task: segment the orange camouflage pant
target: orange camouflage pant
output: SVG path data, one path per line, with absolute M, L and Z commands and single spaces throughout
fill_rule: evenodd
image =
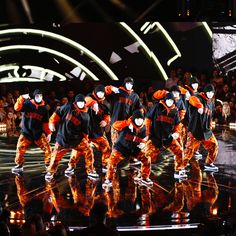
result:
M 170 145 L 167 149 L 171 151 L 176 156 L 175 159 L 175 171 L 181 170 L 183 167 L 183 151 L 182 147 L 179 143 L 178 141 L 173 139 L 172 143 Z M 147 142 L 145 155 L 149 158 L 150 158 L 152 163 L 154 163 L 157 157 L 160 153 L 160 149 L 158 148 L 154 145 L 153 144 L 151 140 L 150 140 Z
M 33 142 L 28 139 L 22 134 L 21 134 L 18 139 L 16 151 L 15 163 L 18 164 L 23 164 L 24 162 L 24 155 L 28 148 Z M 45 134 L 43 133 L 40 138 L 36 141 L 34 143 L 45 153 L 45 157 L 44 159 L 45 165 L 49 165 L 51 156 L 51 148 L 49 143 Z
M 91 148 L 87 139 L 83 138 L 81 142 L 71 151 L 70 159 L 68 165 L 75 168 L 77 163 L 79 162 L 80 155 L 85 157 L 85 165 L 87 173 L 94 171 L 94 165 L 93 167 L 94 161 L 94 157 L 92 148 Z M 52 153 L 51 158 L 50 165 L 47 170 L 47 171 L 51 173 L 55 173 L 57 170 L 59 163 L 64 155 L 71 149 L 69 148 L 65 148 L 56 143 L 55 148 Z
M 103 166 L 107 166 L 108 160 L 110 156 L 111 152 L 110 146 L 108 141 L 106 137 L 102 136 L 101 137 L 94 139 L 90 139 L 91 141 L 95 146 L 102 154 L 102 164 Z
M 115 169 L 119 163 L 120 161 L 124 159 L 124 157 L 120 152 L 115 149 L 113 149 L 108 163 L 108 170 L 106 175 L 106 179 L 112 180 L 114 175 Z M 137 157 L 141 162 L 141 174 L 143 179 L 149 178 L 150 174 L 150 164 L 151 166 L 150 158 L 145 156 L 145 154 L 141 151 L 140 151 Z
M 218 153 L 218 143 L 214 135 L 214 134 L 207 140 L 199 140 L 195 139 L 191 132 L 188 132 L 188 135 L 186 147 L 184 151 L 184 167 L 186 167 L 189 161 L 193 157 L 194 153 L 198 150 L 201 144 L 202 144 L 205 149 L 207 150 L 208 154 L 206 158 L 205 163 L 210 164 L 214 162 Z

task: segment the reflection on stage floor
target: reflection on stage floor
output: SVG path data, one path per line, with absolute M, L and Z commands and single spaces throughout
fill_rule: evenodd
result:
M 87 178 L 83 168 L 85 160 L 81 159 L 74 176 L 66 177 L 63 172 L 67 167 L 69 155 L 65 156 L 61 162 L 54 180 L 49 182 L 45 181 L 45 167 L 43 161 L 43 153 L 36 147 L 32 146 L 25 155 L 24 173 L 20 175 L 11 174 L 11 169 L 14 165 L 14 158 L 17 138 L 10 139 L 1 136 L 0 145 L 0 201 L 2 205 L 10 210 L 12 223 L 21 224 L 26 216 L 34 212 L 38 212 L 43 216 L 45 221 L 62 222 L 72 230 L 87 226 L 89 222 L 89 215 L 91 207 L 98 201 L 106 203 L 108 207 L 107 223 L 118 226 L 119 231 L 126 230 L 165 229 L 179 227 L 193 228 L 198 227 L 207 218 L 219 218 L 235 215 L 236 205 L 236 136 L 234 130 L 225 129 L 221 128 L 214 130 L 219 143 L 219 153 L 216 164 L 219 168 L 219 173 L 202 172 L 203 161 L 192 160 L 188 179 L 180 181 L 174 180 L 173 157 L 166 151 L 159 156 L 156 163 L 152 165 L 152 171 L 151 178 L 154 183 L 153 187 L 136 184 L 133 179 L 141 166 L 131 166 L 126 162 L 121 163 L 113 183 L 112 191 L 107 192 L 102 189 L 102 183 L 105 177 L 102 173 L 99 153 L 95 153 L 95 166 L 101 177 L 96 180 Z M 204 161 L 205 154 L 201 147 L 200 151 L 203 155 Z

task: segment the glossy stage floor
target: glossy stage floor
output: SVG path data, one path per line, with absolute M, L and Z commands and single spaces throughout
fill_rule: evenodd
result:
M 163 232 L 169 230 L 175 231 L 186 230 L 183 232 L 198 230 L 205 227 L 217 232 L 213 236 L 235 226 L 236 204 L 236 131 L 225 127 L 216 127 L 215 134 L 219 143 L 219 152 L 216 164 L 219 168 L 219 173 L 209 173 L 202 171 L 202 160 L 191 162 L 188 180 L 175 181 L 173 177 L 173 157 L 167 152 L 162 153 L 157 160 L 157 163 L 152 165 L 152 171 L 151 178 L 155 184 L 151 188 L 135 184 L 133 178 L 140 167 L 130 166 L 125 162 L 121 163 L 117 177 L 113 182 L 113 190 L 107 193 L 101 188 L 104 177 L 101 170 L 100 156 L 97 152 L 95 166 L 100 175 L 100 179 L 96 181 L 86 178 L 83 158 L 79 163 L 75 176 L 69 178 L 64 175 L 64 171 L 67 167 L 69 153 L 62 161 L 54 181 L 46 182 L 44 178 L 45 172 L 43 161 L 43 154 L 37 147 L 33 146 L 27 151 L 25 158 L 24 175 L 17 176 L 11 173 L 11 169 L 14 165 L 14 158 L 17 138 L 0 137 L 0 201 L 2 205 L 10 210 L 12 223 L 21 224 L 26 216 L 33 212 L 39 212 L 43 216 L 45 221 L 55 222 L 60 221 L 69 227 L 69 231 L 75 231 L 88 225 L 90 220 L 89 215 L 90 210 L 95 201 L 104 201 L 108 206 L 108 213 L 107 220 L 108 224 L 115 226 L 122 232 L 134 231 L 138 232 L 147 230 L 151 233 L 158 230 Z M 203 160 L 205 156 L 203 148 L 199 149 L 203 154 Z

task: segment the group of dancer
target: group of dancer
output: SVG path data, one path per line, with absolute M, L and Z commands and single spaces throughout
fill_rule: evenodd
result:
M 208 153 L 204 165 L 205 171 L 219 171 L 214 164 L 218 151 L 218 143 L 212 131 L 211 122 L 214 109 L 214 98 L 215 88 L 210 84 L 206 85 L 203 92 L 197 92 L 199 83 L 196 77 L 191 78 L 189 84 L 183 87 L 174 86 L 169 90 L 158 90 L 153 95 L 154 105 L 147 111 L 140 101 L 138 94 L 133 91 L 134 81 L 132 77 L 126 77 L 121 87 L 97 85 L 89 95 L 77 94 L 73 102 L 65 104 L 56 110 L 50 118 L 44 101 L 42 92 L 38 89 L 34 91 L 32 99 L 28 94 L 21 95 L 13 108 L 23 113 L 21 134 L 18 140 L 15 160 L 16 166 L 11 169 L 15 173 L 23 172 L 24 154 L 31 143 L 38 145 L 45 153 L 44 159 L 46 171 L 45 180 L 53 179 L 60 161 L 67 152 L 71 151 L 68 167 L 65 171 L 66 176 L 73 175 L 81 156 L 85 157 L 85 166 L 88 177 L 93 178 L 99 178 L 94 166 L 94 154 L 92 146 L 96 147 L 102 154 L 102 171 L 106 174 L 103 188 L 111 186 L 118 165 L 124 158 L 132 162 L 137 159 L 141 162 L 141 172 L 133 179 L 139 183 L 152 186 L 153 182 L 150 178 L 151 166 L 162 151 L 167 149 L 174 154 L 174 179 L 187 178 L 186 168 L 189 162 L 202 144 Z M 105 129 L 107 125 L 111 125 L 111 146 L 105 134 Z M 56 132 L 56 143 L 52 152 L 50 144 L 52 132 Z

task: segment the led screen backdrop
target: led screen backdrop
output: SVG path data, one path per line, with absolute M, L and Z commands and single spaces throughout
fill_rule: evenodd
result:
M 220 69 L 222 73 L 226 73 L 226 74 L 230 71 L 236 69 L 236 24 L 224 23 L 218 23 L 213 25 L 213 59 L 216 66 Z

